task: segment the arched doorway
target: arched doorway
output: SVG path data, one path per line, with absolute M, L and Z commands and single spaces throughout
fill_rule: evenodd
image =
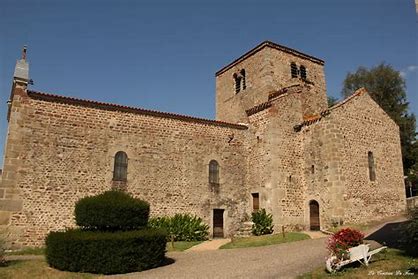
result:
M 320 230 L 320 224 L 319 209 L 319 205 L 317 201 L 313 200 L 312 199 L 309 203 L 310 219 L 310 230 Z

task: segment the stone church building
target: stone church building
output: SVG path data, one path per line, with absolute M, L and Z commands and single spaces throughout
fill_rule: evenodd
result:
M 183 212 L 193 213 L 203 218 L 210 226 L 210 235 L 216 237 L 228 237 L 238 232 L 244 222 L 249 220 L 252 211 L 262 208 L 273 215 L 275 229 L 285 226 L 287 230 L 312 229 L 325 229 L 335 224 L 364 222 L 397 214 L 405 210 L 405 198 L 399 132 L 398 126 L 371 98 L 363 88 L 333 107 L 328 107 L 324 71 L 324 61 L 290 48 L 266 41 L 216 72 L 216 120 L 203 119 L 195 117 L 75 98 L 30 90 L 29 66 L 24 49 L 21 59 L 17 61 L 8 108 L 8 128 L 0 186 L 0 225 L 8 228 L 10 242 L 16 247 L 42 245 L 46 234 L 52 230 L 61 230 L 75 225 L 73 213 L 75 202 L 81 198 L 115 188 L 126 191 L 149 202 L 153 216 L 170 215 Z

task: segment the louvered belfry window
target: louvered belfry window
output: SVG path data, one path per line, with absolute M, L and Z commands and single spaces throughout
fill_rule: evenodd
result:
M 240 73 L 242 77 L 242 89 L 245 90 L 246 88 L 246 74 L 245 69 L 242 69 L 240 72 Z
M 242 77 L 237 75 L 238 74 L 234 74 L 233 76 L 235 84 L 235 93 L 239 93 L 241 89 L 241 81 Z
M 215 160 L 211 160 L 209 164 L 209 183 L 212 184 L 219 184 L 219 165 L 217 161 Z
M 292 62 L 291 65 L 291 76 L 292 78 L 296 78 L 298 75 L 298 70 L 296 64 L 297 63 Z
M 127 181 L 127 173 L 128 161 L 128 157 L 126 153 L 122 151 L 120 151 L 115 154 L 114 165 L 113 181 Z
M 302 65 L 301 67 L 300 65 L 300 74 L 302 79 L 305 80 L 307 79 L 307 76 L 306 67 Z

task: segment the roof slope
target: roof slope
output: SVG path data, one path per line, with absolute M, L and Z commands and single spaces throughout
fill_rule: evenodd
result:
M 77 105 L 99 109 L 105 110 L 118 111 L 145 115 L 164 118 L 174 119 L 182 121 L 197 123 L 222 127 L 225 127 L 243 130 L 248 129 L 248 127 L 244 125 L 237 124 L 220 121 L 201 118 L 178 114 L 145 109 L 121 105 L 101 102 L 70 97 L 47 93 L 38 91 L 28 90 L 27 93 L 30 98 L 45 101 Z
M 221 74 L 240 62 L 255 54 L 261 50 L 266 47 L 270 47 L 290 54 L 306 59 L 307 59 L 315 63 L 322 65 L 324 65 L 325 62 L 321 59 L 315 57 L 301 52 L 297 50 L 281 45 L 274 43 L 270 41 L 265 41 L 260 44 L 227 65 L 222 68 L 218 71 L 216 72 L 215 76 L 217 76 Z

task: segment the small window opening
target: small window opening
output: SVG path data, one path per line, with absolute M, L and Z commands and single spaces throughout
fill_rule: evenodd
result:
M 292 175 L 289 175 L 288 180 L 290 182 L 292 182 Z
M 306 67 L 302 65 L 301 67 L 300 65 L 300 73 L 302 80 L 306 80 L 307 78 L 307 76 Z
M 209 164 L 209 183 L 212 184 L 218 185 L 219 183 L 219 165 L 217 161 L 215 160 L 211 160 Z
M 296 78 L 298 75 L 298 70 L 296 64 L 297 63 L 292 62 L 291 65 L 291 76 L 292 78 Z
M 259 193 L 252 193 L 253 209 L 254 212 L 260 209 L 259 197 Z
M 314 174 L 315 172 L 315 167 L 313 164 L 311 167 L 311 173 Z
M 245 90 L 246 88 L 246 74 L 245 69 L 243 69 L 240 71 L 242 78 L 242 89 Z
M 369 151 L 368 154 L 368 159 L 369 177 L 370 181 L 375 181 L 376 179 L 375 165 L 374 160 L 373 152 Z
M 128 158 L 126 153 L 122 151 L 120 151 L 115 154 L 114 163 L 113 181 L 127 181 Z

